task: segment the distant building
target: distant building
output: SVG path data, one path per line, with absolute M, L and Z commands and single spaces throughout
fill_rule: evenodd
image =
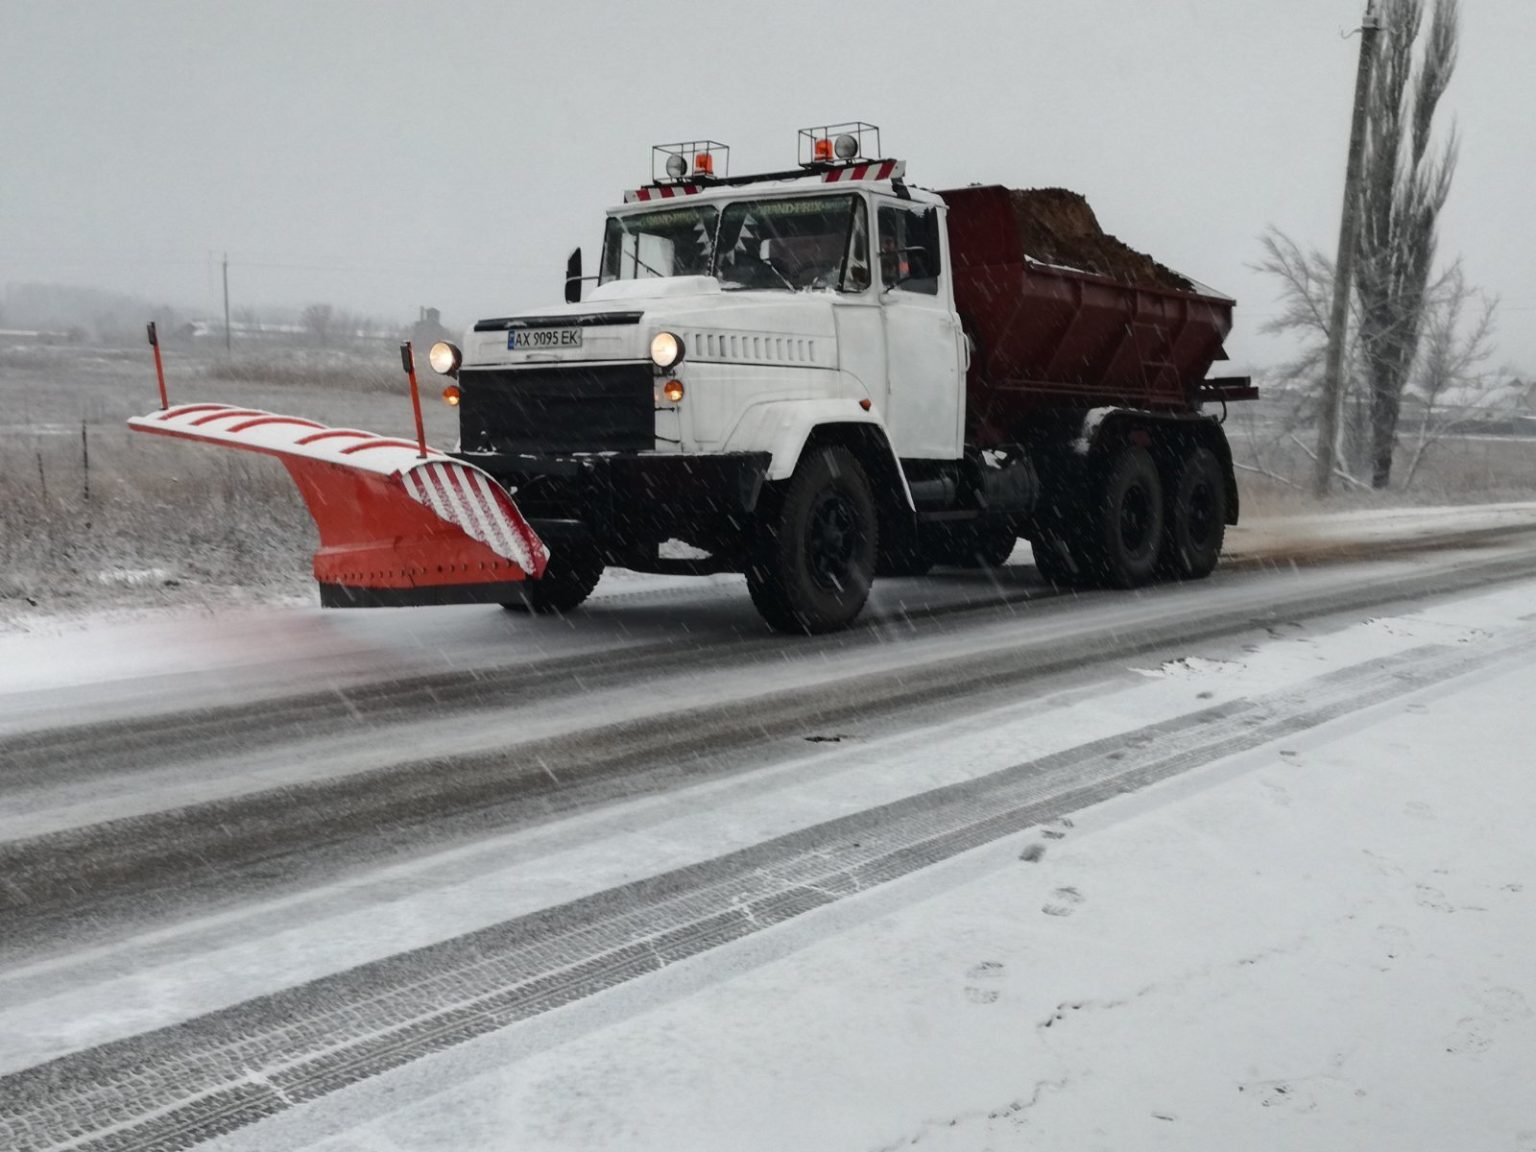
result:
M 422 306 L 419 310 L 419 320 L 412 326 L 410 339 L 417 348 L 427 348 L 439 341 L 451 339 L 452 333 L 442 324 L 440 309 Z

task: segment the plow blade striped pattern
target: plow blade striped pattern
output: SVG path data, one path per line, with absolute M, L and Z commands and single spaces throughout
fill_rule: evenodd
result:
M 319 531 L 321 543 L 312 565 L 326 606 L 379 606 L 503 601 L 514 598 L 517 581 L 542 576 L 549 553 L 505 491 L 484 471 L 430 448 L 424 457 L 416 444 L 357 430 L 328 428 L 309 420 L 220 404 L 190 404 L 129 420 L 133 430 L 217 444 L 280 458 L 294 480 Z

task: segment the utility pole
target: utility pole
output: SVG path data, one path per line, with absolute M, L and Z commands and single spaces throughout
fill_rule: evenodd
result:
M 228 258 L 226 250 L 223 257 L 222 267 L 224 312 L 226 343 L 226 355 L 232 354 L 228 276 Z
M 1375 61 L 1375 45 L 1382 23 L 1377 0 L 1369 0 L 1361 28 L 1361 43 L 1335 276 L 1322 402 L 1320 412 L 1314 483 L 1315 495 L 1327 496 L 1337 464 L 1337 445 L 1343 402 L 1343 370 L 1354 263 L 1369 90 Z

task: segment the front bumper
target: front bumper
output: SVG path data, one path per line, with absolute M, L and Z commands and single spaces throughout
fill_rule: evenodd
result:
M 529 523 L 557 549 L 561 538 L 579 534 L 592 540 L 611 562 L 621 563 L 654 554 L 656 544 L 675 538 L 716 554 L 738 550 L 745 538 L 772 457 L 766 452 L 702 454 L 622 453 L 551 455 L 461 452 L 459 458 L 488 472 L 509 489 Z

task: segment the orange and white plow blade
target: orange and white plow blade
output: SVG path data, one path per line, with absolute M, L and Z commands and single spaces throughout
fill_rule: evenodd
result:
M 297 485 L 319 532 L 321 544 L 312 562 L 323 605 L 337 607 L 499 602 L 515 598 L 517 581 L 543 575 L 549 552 L 499 484 L 480 469 L 431 449 L 424 458 L 416 444 L 357 430 L 329 428 L 309 420 L 221 404 L 189 404 L 130 419 L 133 430 L 254 451 L 280 458 Z

